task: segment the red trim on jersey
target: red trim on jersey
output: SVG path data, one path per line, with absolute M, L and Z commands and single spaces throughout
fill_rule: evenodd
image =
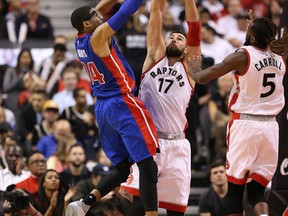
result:
M 140 130 L 145 141 L 149 152 L 151 156 L 155 155 L 156 153 L 156 148 L 159 148 L 158 140 L 157 135 L 156 128 L 149 113 L 146 109 L 142 109 L 144 108 L 144 103 L 138 98 L 134 96 L 130 95 L 122 95 L 122 97 L 134 118 L 135 121 L 139 127 L 139 129 L 143 129 L 145 130 Z
M 268 185 L 269 181 L 270 180 L 268 180 L 264 177 L 263 176 L 256 173 L 252 173 L 254 174 L 251 174 L 249 178 L 253 178 L 252 179 L 260 184 L 264 187 L 266 187 Z
M 236 102 L 238 98 L 238 94 L 236 91 L 229 102 L 228 107 L 229 110 L 231 110 L 229 111 L 233 113 L 233 110 L 231 109 L 232 107 Z M 237 88 L 236 90 L 238 91 L 239 89 L 239 84 L 238 86 L 239 82 L 239 77 L 235 75 L 234 77 L 235 77 Z
M 248 58 L 248 62 L 246 67 L 243 73 L 239 74 L 234 74 L 237 76 L 242 76 L 246 74 L 247 73 L 250 66 L 251 59 L 250 56 L 249 52 L 246 50 L 248 49 L 242 48 L 245 52 Z
M 192 93 L 194 93 L 194 91 L 195 81 L 191 78 L 185 65 L 182 60 L 181 63 L 183 65 L 187 78 L 192 89 Z M 191 81 L 191 80 L 194 82 L 193 84 Z M 193 85 L 194 83 L 194 87 Z
M 232 176 L 227 175 L 227 178 L 229 182 L 239 185 L 244 185 L 246 183 L 247 179 L 245 176 L 243 179 L 238 179 Z
M 288 216 L 288 206 L 284 211 L 282 215 L 283 216 Z
M 171 203 L 170 203 L 159 201 L 159 207 L 162 208 L 170 210 L 180 212 L 184 212 L 185 214 L 187 206 L 183 206 Z
M 159 201 L 159 207 L 162 208 L 174 211 L 182 212 L 186 212 L 186 210 L 187 206 L 178 205 L 178 204 L 169 203 L 161 201 Z M 132 188 L 125 186 L 121 185 L 120 188 L 120 190 L 123 189 L 125 190 L 125 192 L 134 196 L 140 196 L 140 193 L 138 189 Z
M 108 69 L 113 75 L 120 89 L 122 94 L 126 94 L 128 92 L 132 92 L 135 87 L 135 82 L 130 76 L 127 72 L 124 66 L 118 56 L 113 46 L 109 55 L 105 57 L 101 57 L 101 59 L 104 63 Z
M 119 190 L 124 189 L 125 189 L 125 192 L 129 193 L 127 194 L 132 194 L 134 196 L 140 196 L 140 193 L 138 189 L 131 188 L 126 186 L 121 185 Z
M 83 37 L 87 35 L 87 33 L 79 33 L 75 35 L 77 36 L 76 37 L 78 38 Z
M 163 59 L 166 57 L 166 53 L 165 55 L 153 64 L 145 71 L 143 71 L 141 77 L 141 82 L 143 78 L 146 73 L 150 70 Z
M 230 122 L 229 120 L 228 127 L 228 132 L 226 137 L 227 147 L 227 151 L 226 149 L 227 153 L 229 151 L 230 143 L 230 129 L 234 121 L 232 119 Z

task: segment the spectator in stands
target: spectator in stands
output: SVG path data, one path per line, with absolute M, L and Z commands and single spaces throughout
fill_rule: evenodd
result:
M 55 45 L 58 44 L 62 44 L 66 46 L 64 47 L 68 47 L 69 40 L 67 36 L 60 34 L 58 36 L 57 34 L 54 38 L 53 44 Z M 71 61 L 74 59 L 75 59 L 75 53 L 74 55 L 71 51 L 67 50 L 65 53 L 65 59 L 70 62 Z
M 84 140 L 87 135 L 89 125 L 85 122 L 84 116 L 87 111 L 88 113 L 87 96 L 86 98 L 87 92 L 84 88 L 78 88 L 73 91 L 73 98 L 75 102 L 75 104 L 76 105 L 65 108 L 60 117 L 61 119 L 65 119 L 69 121 L 72 127 L 72 130 L 76 137 L 80 142 L 84 143 Z
M 59 104 L 59 111 L 61 114 L 63 110 L 68 107 L 73 106 L 75 105 L 75 101 L 73 97 L 73 92 L 76 88 L 77 87 L 78 77 L 75 71 L 74 67 L 66 66 L 68 67 L 65 67 L 61 75 L 62 81 L 64 86 L 63 90 L 55 94 L 52 99 Z M 87 105 L 91 105 L 95 102 L 94 101 L 90 93 L 86 92 L 86 95 Z
M 2 102 L 3 102 L 2 96 L 2 92 L 0 90 L 0 107 L 3 111 L 5 116 L 5 121 L 10 124 L 11 127 L 14 128 L 15 128 L 16 123 L 15 120 L 15 114 L 10 110 L 3 106 Z
M 7 14 L 5 18 L 6 18 L 6 21 L 10 21 L 11 19 L 15 24 L 16 19 L 18 18 L 25 13 L 25 7 L 23 7 L 23 5 L 22 0 L 10 0 L 9 8 L 9 12 Z
M 69 142 L 62 140 L 64 141 L 60 141 L 57 143 L 56 152 L 50 156 L 49 157 L 47 160 L 47 168 L 49 169 L 53 169 L 57 171 L 59 173 L 63 172 L 67 167 L 68 165 L 68 154 L 70 147 L 74 145 L 76 143 L 74 142 Z
M 30 177 L 16 184 L 16 188 L 19 188 L 24 189 L 30 192 L 30 193 L 34 193 L 38 191 L 38 188 L 39 180 L 45 172 L 47 168 L 46 161 L 45 157 L 44 156 L 41 152 L 37 151 L 33 151 L 27 158 L 27 166 L 28 168 L 31 173 Z
M 47 58 L 42 62 L 40 67 L 39 74 L 40 78 L 46 82 L 46 90 L 48 93 L 51 98 L 58 90 L 58 82 L 61 76 L 61 74 L 66 65 L 67 59 L 65 58 L 65 54 L 67 50 L 66 45 L 64 44 L 58 43 L 60 44 L 54 44 L 54 51 L 51 57 Z
M 46 159 L 56 152 L 56 149 L 59 142 L 66 142 L 70 145 L 77 143 L 77 140 L 76 140 L 71 128 L 69 121 L 63 119 L 58 121 L 57 122 L 55 126 L 54 132 L 50 135 L 43 136 L 37 143 L 36 146 L 37 150 L 38 150 L 44 154 Z
M 5 152 L 6 152 L 8 147 L 12 145 L 17 145 L 16 139 L 11 135 L 13 134 L 7 135 L 6 134 L 3 138 L 2 135 L 2 133 L 0 138 L 1 142 L 0 149 L 0 170 L 5 168 L 8 167 L 7 163 L 5 159 Z M 3 130 L 3 124 L 1 124 L 0 127 L 0 134 Z M 5 129 L 8 131 L 9 129 L 10 128 Z M 9 127 L 8 123 L 7 125 L 7 126 Z
M 87 111 L 85 111 L 83 115 L 83 119 L 84 121 L 87 126 L 87 131 L 86 131 L 83 143 L 85 151 L 87 163 L 89 161 L 93 161 L 95 160 L 95 156 L 101 145 L 100 140 L 99 134 L 99 130 L 98 126 L 96 122 L 96 118 L 93 105 L 92 105 L 88 107 Z
M 23 48 L 18 55 L 17 59 L 17 63 L 15 67 L 13 68 L 8 68 L 6 72 L 5 73 L 3 83 L 3 92 L 7 94 L 7 99 L 5 99 L 4 104 L 5 106 L 16 114 L 18 114 L 19 111 L 18 106 L 18 97 L 20 93 L 24 88 L 23 81 L 23 76 L 34 69 L 34 62 L 30 49 L 26 48 Z
M 91 174 L 91 178 L 85 179 L 79 181 L 76 186 L 77 190 L 73 198 L 73 200 L 78 200 L 90 193 L 91 190 L 94 189 L 97 184 L 98 184 L 102 177 L 110 173 L 112 169 L 108 166 L 98 163 L 98 164 L 94 166 L 92 171 Z M 86 215 L 88 216 L 104 214 L 104 208 L 105 204 L 108 200 L 112 198 L 113 193 L 109 193 L 108 196 L 106 195 L 103 200 L 103 197 L 100 202 L 95 203 L 89 210 Z M 116 214 L 111 214 L 114 215 Z
M 136 83 L 137 88 L 139 88 L 141 78 L 142 70 L 142 66 L 146 57 L 147 51 L 146 39 L 146 35 L 147 33 L 145 29 L 145 25 L 141 24 L 140 18 L 140 14 L 136 13 L 131 17 L 127 20 L 126 25 L 125 31 L 121 31 L 121 33 L 119 36 L 119 44 L 121 47 L 124 56 L 128 62 L 132 69 L 135 75 Z M 138 89 L 137 91 L 136 95 L 137 93 L 138 95 Z M 134 57 L 137 56 L 137 58 Z
M 232 45 L 224 39 L 220 38 L 219 35 L 214 28 L 213 28 L 208 24 L 203 24 L 202 27 L 201 49 L 203 56 L 210 57 L 214 58 L 214 62 L 215 64 L 221 62 L 226 56 L 234 51 L 234 49 Z
M 224 8 L 223 4 L 221 4 L 223 3 L 217 0 L 205 0 L 207 1 L 202 1 L 201 3 L 203 7 L 208 9 L 211 15 L 212 14 L 221 13 L 221 12 Z
M 235 34 L 237 31 L 237 22 L 236 17 L 239 13 L 243 12 L 243 9 L 240 0 L 228 0 L 227 11 L 228 9 L 228 14 L 224 16 L 219 18 L 217 21 L 218 26 L 224 31 L 224 38 L 227 39 L 228 32 L 229 34 L 230 35 L 235 35 Z
M 7 34 L 6 22 L 5 18 L 8 12 L 8 4 L 6 0 L 0 0 L 0 38 L 7 38 L 8 35 Z
M 80 61 L 76 60 L 71 60 L 73 61 L 68 62 L 66 66 L 66 67 L 70 67 L 73 68 L 77 75 L 77 80 L 78 80 L 77 84 L 77 88 L 83 88 L 88 92 L 92 94 L 92 91 L 90 85 L 90 80 L 87 74 L 83 68 L 83 67 Z M 64 88 L 64 86 L 62 81 L 61 78 L 58 82 L 58 92 L 63 90 Z
M 32 132 L 36 124 L 41 124 L 41 123 L 43 119 L 43 111 L 42 113 L 43 106 L 45 102 L 48 98 L 46 91 L 42 90 L 38 90 L 33 92 L 30 98 L 28 103 L 24 105 L 22 109 L 21 109 L 18 117 L 16 120 L 16 131 L 21 143 L 26 149 L 24 150 L 29 152 L 31 147 L 30 144 L 32 140 Z
M 28 72 L 30 73 L 26 73 L 23 77 L 24 90 L 23 90 L 19 93 L 18 100 L 18 107 L 21 109 L 29 100 L 32 94 L 32 92 L 40 90 L 46 90 L 46 83 L 42 80 L 40 78 L 37 74 L 33 72 L 32 73 Z
M 208 24 L 210 26 L 221 36 L 225 33 L 224 32 L 213 19 L 213 16 L 212 15 L 207 8 L 200 8 L 199 14 L 199 18 L 201 22 L 202 26 L 204 24 Z
M 210 178 L 211 184 L 210 189 L 206 192 L 202 194 L 199 200 L 199 210 L 200 216 L 221 216 L 226 215 L 226 203 L 228 188 L 228 183 L 226 173 L 225 165 L 221 162 L 216 162 L 211 165 L 209 172 L 210 172 Z
M 86 168 L 85 157 L 85 153 L 83 147 L 78 144 L 76 144 L 71 146 L 69 150 L 67 155 L 68 159 L 68 167 L 61 173 L 60 174 L 63 185 L 64 190 L 66 191 L 69 189 L 69 185 L 75 185 L 81 180 L 90 178 L 91 174 L 87 167 Z
M 50 21 L 49 17 L 46 16 L 42 14 L 40 14 L 39 7 L 39 0 L 27 0 L 27 13 L 19 17 L 16 21 L 16 32 L 18 36 L 20 28 L 20 27 L 22 23 L 25 23 L 28 27 L 27 35 L 27 39 L 44 39 L 51 40 L 51 42 L 54 38 L 53 28 Z
M 11 184 L 15 184 L 22 181 L 26 179 L 30 176 L 30 172 L 25 170 L 23 170 L 24 166 L 23 157 L 23 152 L 21 147 L 17 145 L 9 145 L 6 150 L 5 153 L 5 159 L 7 163 L 8 167 L 2 170 L 0 170 L 0 191 L 5 191 L 7 186 Z
M 280 1 L 275 0 L 271 0 L 273 1 L 270 1 L 270 3 L 268 7 L 268 18 L 270 18 L 273 22 L 274 23 L 278 26 L 279 26 L 280 22 L 280 17 L 282 13 L 283 9 L 283 6 Z
M 162 14 L 163 14 L 162 23 L 163 26 L 162 31 L 162 35 L 164 39 L 168 38 L 171 33 L 171 32 L 175 31 L 179 31 L 177 30 L 184 32 L 183 26 L 176 23 L 176 22 L 172 14 L 167 6 L 166 6 Z
M 226 145 L 227 147 L 226 140 L 226 128 L 227 124 L 231 118 L 229 109 L 228 108 L 228 98 L 233 85 L 233 77 L 230 73 L 224 76 L 217 79 L 217 90 L 212 91 L 211 98 L 208 104 L 209 115 L 211 122 L 211 129 L 212 137 L 214 138 L 213 149 L 211 149 L 212 154 L 213 158 L 212 159 L 220 160 L 224 163 L 226 160 Z
M 48 169 L 43 175 L 40 180 L 39 183 L 39 187 L 38 192 L 33 194 L 34 199 L 36 208 L 39 212 L 43 215 L 63 216 L 67 206 L 70 202 L 76 191 L 76 187 L 74 186 L 70 187 L 70 188 L 66 194 L 64 192 L 62 186 L 62 182 L 59 175 L 56 171 L 52 169 Z
M 56 124 L 57 121 L 59 117 L 59 107 L 57 103 L 52 100 L 48 100 L 44 103 L 43 107 L 42 112 L 43 110 L 43 119 L 41 123 L 40 124 L 36 124 L 32 132 L 32 147 L 35 147 L 37 143 L 40 138 L 47 135 L 51 135 L 54 131 Z
M 24 189 L 15 188 L 15 185 L 10 185 L 10 188 L 8 188 L 13 190 L 11 192 L 10 190 L 8 191 L 13 193 L 17 191 L 17 194 L 22 194 L 24 198 L 29 197 L 29 199 L 30 197 L 28 206 L 24 209 L 18 210 L 18 211 L 12 208 L 12 202 L 4 199 L 3 206 L 4 216 L 13 216 L 15 215 L 20 216 L 24 215 L 37 216 L 42 216 L 41 213 L 38 212 L 33 205 L 33 198 L 31 194 L 27 191 L 23 190 Z M 0 212 L 1 216 L 3 215 L 1 210 L 3 209 L 1 208 Z M 0 204 L 2 204 L 1 201 L 2 201 L 1 199 Z M 0 206 L 2 207 L 2 205 Z M 12 189 L 13 188 L 15 189 Z

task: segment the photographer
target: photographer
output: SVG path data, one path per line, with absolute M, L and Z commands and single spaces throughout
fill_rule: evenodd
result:
M 15 185 L 11 185 L 7 187 L 7 189 L 4 194 L 4 202 L 3 204 L 4 216 L 20 216 L 24 215 L 37 216 L 42 216 L 42 214 L 35 209 L 32 204 L 33 200 L 32 196 L 26 191 L 21 189 L 15 189 Z
M 22 216 L 20 215 L 26 216 L 27 214 L 31 216 L 42 216 L 42 214 L 35 209 L 31 203 L 29 203 L 29 205 L 27 209 L 19 210 L 21 211 L 17 212 L 17 215 Z M 4 216 L 13 216 L 13 213 L 12 212 L 6 213 L 5 209 L 7 209 L 11 208 L 11 205 L 9 201 L 5 200 L 3 204 L 4 211 L 4 213 L 5 211 Z

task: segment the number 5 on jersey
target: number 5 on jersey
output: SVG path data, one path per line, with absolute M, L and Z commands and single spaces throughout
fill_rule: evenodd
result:
M 97 82 L 98 80 L 99 84 L 104 84 L 104 82 L 105 84 L 104 75 L 99 72 L 96 66 L 93 62 L 88 62 L 88 64 L 87 62 L 88 68 L 84 62 L 81 62 L 81 63 L 85 70 L 87 74 L 90 79 L 91 84 L 93 85 L 96 80 Z

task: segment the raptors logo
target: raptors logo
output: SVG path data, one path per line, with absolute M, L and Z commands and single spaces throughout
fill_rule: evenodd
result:
M 280 169 L 281 175 L 285 176 L 288 175 L 288 158 L 286 158 L 282 161 Z

